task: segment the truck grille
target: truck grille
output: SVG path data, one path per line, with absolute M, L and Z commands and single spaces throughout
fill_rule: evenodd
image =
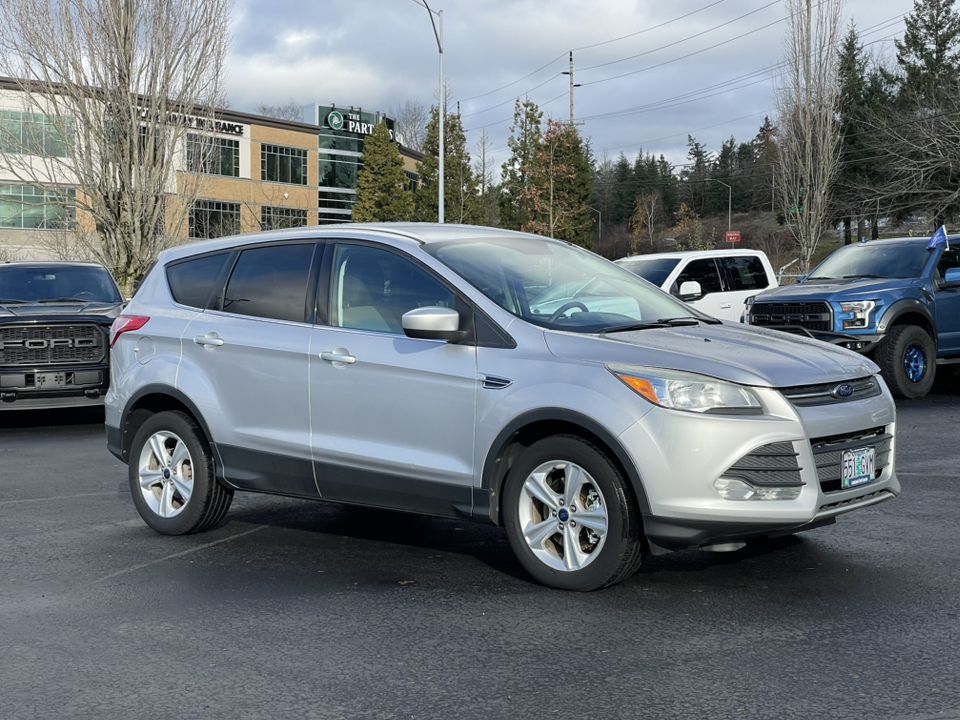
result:
M 881 473 L 890 463 L 893 436 L 885 431 L 884 426 L 848 434 L 812 439 L 812 447 L 821 489 L 824 494 L 841 490 L 841 463 L 843 451 L 872 446 L 875 450 L 875 478 L 879 477 Z
M 771 327 L 786 326 L 797 326 L 816 331 L 831 331 L 833 326 L 831 308 L 826 302 L 811 302 L 779 303 L 755 303 L 752 307 L 750 317 L 750 323 L 754 325 Z
M 11 366 L 99 363 L 105 359 L 106 344 L 104 332 L 96 324 L 73 324 L 69 325 L 10 325 L 0 326 L 0 365 Z
M 834 382 L 823 384 L 788 387 L 779 390 L 793 405 L 800 407 L 825 405 L 859 400 L 879 395 L 882 391 L 879 381 L 872 376 L 844 382 Z M 850 386 L 847 390 L 850 394 L 844 397 L 835 392 L 842 386 Z

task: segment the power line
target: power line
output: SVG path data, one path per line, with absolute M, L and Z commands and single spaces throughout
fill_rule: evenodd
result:
M 649 27 L 624 36 L 601 42 L 576 48 L 571 48 L 574 52 L 582 50 L 590 49 L 633 37 L 658 29 L 701 12 L 725 1 L 726 0 L 715 0 L 717 1 L 673 19 L 654 26 Z

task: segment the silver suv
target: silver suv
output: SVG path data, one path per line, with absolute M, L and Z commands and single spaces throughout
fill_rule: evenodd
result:
M 105 407 L 109 450 L 127 464 L 135 506 L 148 526 L 165 535 L 208 529 L 222 520 L 237 489 L 463 518 L 505 526 L 512 547 L 529 574 L 546 585 L 577 590 L 595 589 L 621 581 L 636 570 L 646 554 L 694 546 L 709 550 L 738 550 L 750 538 L 787 534 L 834 522 L 836 516 L 892 499 L 901 491 L 894 469 L 895 406 L 875 364 L 856 353 L 805 338 L 712 319 L 595 254 L 557 240 L 483 227 L 413 224 L 309 227 L 208 241 L 164 252 L 111 332 L 112 380 Z

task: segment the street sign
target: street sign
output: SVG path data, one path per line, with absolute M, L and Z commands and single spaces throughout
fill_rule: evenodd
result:
M 740 240 L 740 231 L 727 231 L 726 234 L 726 243 L 738 243 Z

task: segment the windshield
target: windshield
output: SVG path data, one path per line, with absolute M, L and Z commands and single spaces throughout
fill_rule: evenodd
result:
M 930 256 L 922 242 L 908 243 L 871 243 L 867 242 L 846 246 L 833 253 L 810 274 L 807 280 L 824 279 L 881 278 L 910 278 L 919 277 L 925 263 Z
M 424 249 L 453 270 L 503 309 L 522 319 L 542 327 L 588 333 L 641 323 L 654 324 L 680 317 L 706 318 L 690 307 L 644 282 L 628 271 L 583 249 L 557 241 L 532 237 L 454 241 L 427 245 Z
M 653 258 L 649 259 L 633 259 L 616 263 L 631 272 L 658 286 L 662 286 L 666 279 L 679 262 L 679 259 L 671 258 Z
M 86 302 L 117 303 L 123 300 L 106 268 L 90 266 L 52 266 L 0 265 L 0 303 Z

